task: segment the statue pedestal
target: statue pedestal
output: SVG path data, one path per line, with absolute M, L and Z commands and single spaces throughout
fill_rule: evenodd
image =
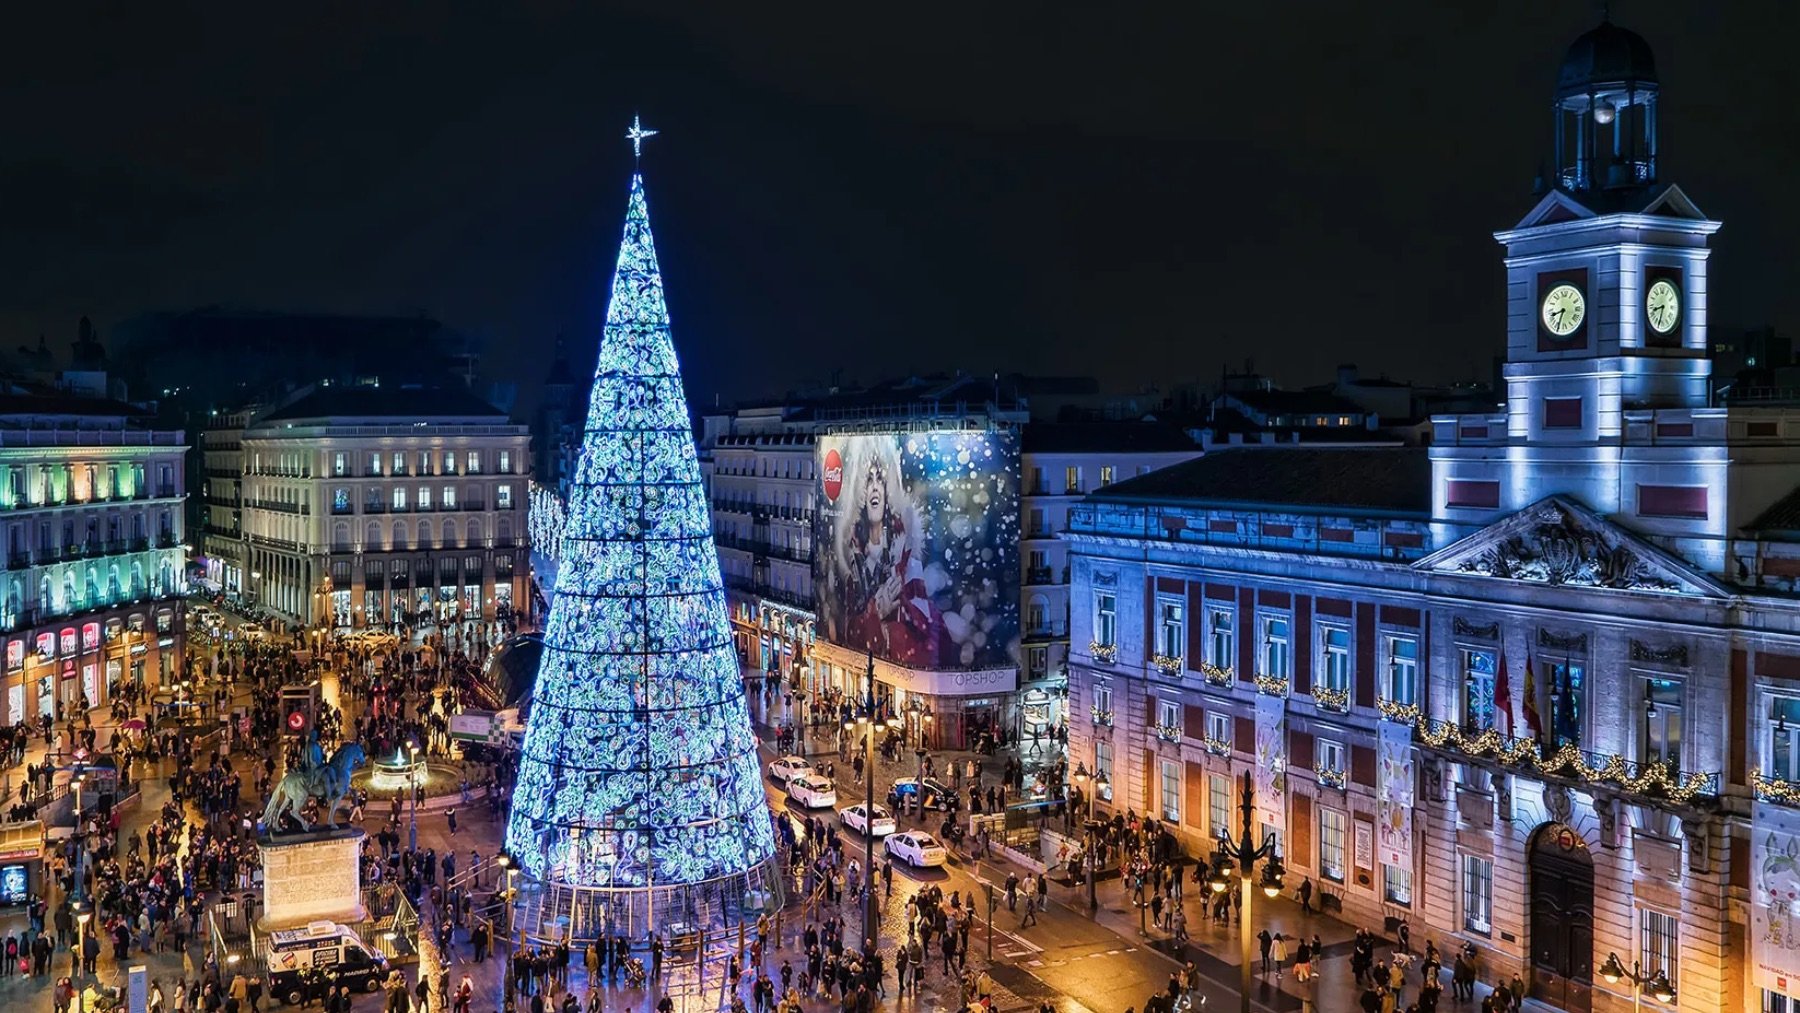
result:
M 257 838 L 263 869 L 264 908 L 256 926 L 265 932 L 301 926 L 318 919 L 352 924 L 366 919 L 360 883 L 360 852 L 366 833 L 360 828 L 348 827 Z

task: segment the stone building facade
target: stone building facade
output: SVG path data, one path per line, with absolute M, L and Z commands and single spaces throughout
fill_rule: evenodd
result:
M 1787 1012 L 1797 978 L 1791 860 L 1800 850 L 1800 611 L 1794 598 L 1800 524 L 1800 409 L 1713 399 L 1706 332 L 1708 243 L 1717 228 L 1678 187 L 1656 181 L 1657 78 L 1644 40 L 1606 23 L 1571 46 L 1557 91 L 1558 174 L 1521 223 L 1502 233 L 1508 289 L 1507 401 L 1494 412 L 1433 417 L 1431 449 L 1233 448 L 1098 492 L 1072 510 L 1071 761 L 1108 775 L 1101 808 L 1162 816 L 1195 854 L 1234 825 L 1238 773 L 1252 771 L 1260 833 L 1278 836 L 1292 885 L 1307 876 L 1352 922 L 1409 926 L 1445 952 L 1474 943 L 1485 976 L 1521 974 L 1536 999 L 1570 1011 L 1631 1009 L 1632 986 L 1602 973 L 1609 959 L 1668 975 L 1679 1009 Z

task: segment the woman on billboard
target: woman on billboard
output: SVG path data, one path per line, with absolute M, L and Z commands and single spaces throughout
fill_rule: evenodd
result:
M 851 524 L 840 527 L 840 565 L 846 577 L 846 621 L 849 644 L 902 665 L 927 666 L 937 664 L 937 645 L 943 630 L 942 617 L 930 597 L 924 577 L 925 536 L 918 510 L 904 491 L 897 445 L 888 439 L 858 440 L 866 458 L 856 475 Z

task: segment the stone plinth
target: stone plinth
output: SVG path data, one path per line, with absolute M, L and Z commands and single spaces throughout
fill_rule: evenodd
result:
M 319 919 L 353 924 L 366 918 L 360 882 L 360 850 L 366 833 L 357 827 L 258 837 L 263 869 L 264 905 L 257 928 L 265 932 L 300 926 Z

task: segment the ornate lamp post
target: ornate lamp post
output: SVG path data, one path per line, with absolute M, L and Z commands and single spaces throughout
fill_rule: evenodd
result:
M 418 765 L 416 744 L 410 740 L 406 744 L 409 764 L 408 769 L 409 792 L 411 799 L 409 822 L 409 850 L 417 851 Z
M 1084 764 L 1079 763 L 1073 776 L 1086 798 L 1084 825 L 1085 840 L 1084 853 L 1084 864 L 1090 904 L 1090 912 L 1096 911 L 1098 906 L 1096 889 L 1097 843 L 1094 809 L 1097 796 L 1109 783 L 1104 771 L 1097 771 L 1091 778 L 1092 786 L 1090 791 L 1089 785 L 1090 777 Z
M 1223 894 L 1232 883 L 1227 864 L 1237 863 L 1242 909 L 1239 914 L 1240 942 L 1240 1013 L 1250 1013 L 1251 1006 L 1254 878 L 1256 861 L 1267 858 L 1261 879 L 1261 888 L 1271 899 L 1281 893 L 1284 871 L 1274 835 L 1269 833 L 1259 846 L 1251 833 L 1254 820 L 1254 790 L 1250 771 L 1245 771 L 1242 777 L 1240 809 L 1242 827 L 1238 842 L 1234 844 L 1221 832 L 1213 861 L 1213 872 L 1210 885 L 1215 894 Z
M 78 937 L 76 967 L 85 970 L 85 942 L 88 925 L 92 916 L 92 912 L 78 896 L 74 904 L 78 926 Z
M 1641 999 L 1646 991 L 1655 999 L 1663 1004 L 1672 1005 L 1676 998 L 1676 992 L 1669 980 L 1665 969 L 1659 968 L 1652 973 L 1645 972 L 1639 963 L 1634 962 L 1630 971 L 1625 970 L 1616 952 L 1611 952 L 1599 972 L 1602 978 L 1612 985 L 1628 979 L 1632 986 L 1634 1011 L 1641 1010 Z
M 866 733 L 866 745 L 864 775 L 865 801 L 865 847 L 863 927 L 866 944 L 873 950 L 879 933 L 878 916 L 876 910 L 875 876 L 873 867 L 874 777 L 876 763 L 875 732 L 878 726 L 895 727 L 899 724 L 895 718 L 885 722 L 877 721 L 874 692 L 875 676 L 872 651 L 868 660 L 866 690 L 863 711 L 857 720 Z

